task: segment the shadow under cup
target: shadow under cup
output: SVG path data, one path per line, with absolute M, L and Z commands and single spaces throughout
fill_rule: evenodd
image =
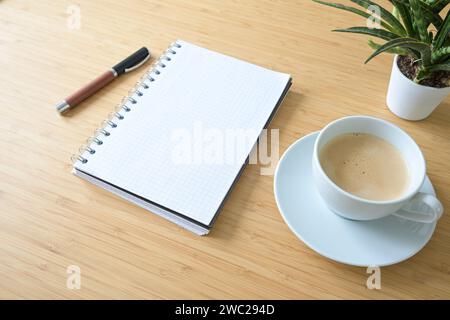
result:
M 371 220 L 381 218 L 397 211 L 411 200 L 421 187 L 425 178 L 426 168 L 424 157 L 420 149 L 411 137 L 398 127 L 384 120 L 366 116 L 349 116 L 351 117 L 342 118 L 330 123 L 320 132 L 315 144 L 313 158 L 313 174 L 315 184 L 320 195 L 332 211 L 346 218 L 357 220 Z M 321 149 L 331 140 L 338 136 L 347 133 L 364 133 L 376 136 L 390 143 L 400 151 L 408 167 L 409 175 L 409 184 L 407 189 L 402 196 L 396 199 L 384 201 L 379 201 L 364 199 L 348 192 L 336 185 L 326 174 L 322 168 L 319 157 Z

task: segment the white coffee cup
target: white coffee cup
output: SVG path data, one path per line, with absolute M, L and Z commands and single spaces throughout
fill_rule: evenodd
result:
M 372 220 L 384 217 L 392 214 L 408 220 L 426 223 L 431 223 L 438 220 L 443 213 L 443 207 L 439 200 L 433 195 L 419 192 L 426 175 L 426 164 L 421 150 L 412 138 L 398 127 L 386 121 L 377 118 L 366 116 L 350 116 L 333 121 L 321 130 L 315 143 L 312 162 L 314 182 L 319 194 L 330 209 L 337 214 L 345 218 L 356 220 Z M 359 197 L 344 190 L 334 183 L 326 174 L 321 165 L 319 155 L 322 148 L 332 139 L 342 134 L 357 132 L 371 134 L 383 139 L 396 147 L 402 154 L 408 166 L 410 178 L 410 182 L 406 192 L 400 198 L 386 201 L 369 200 Z M 418 202 L 426 205 L 431 210 L 418 211 L 404 207 L 412 201 Z M 414 207 L 423 207 L 419 205 Z

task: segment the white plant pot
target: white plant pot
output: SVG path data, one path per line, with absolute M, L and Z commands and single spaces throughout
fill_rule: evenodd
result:
M 399 117 L 408 120 L 422 120 L 429 116 L 450 92 L 450 87 L 442 88 L 437 88 L 420 85 L 407 78 L 399 69 L 397 63 L 398 56 L 395 56 L 392 69 L 390 81 L 387 94 L 387 105 L 391 112 L 392 112 Z

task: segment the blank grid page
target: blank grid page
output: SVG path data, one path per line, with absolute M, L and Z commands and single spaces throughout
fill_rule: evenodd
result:
M 82 154 L 88 159 L 87 163 L 76 162 L 76 168 L 158 204 L 205 224 L 209 225 L 242 166 L 289 81 L 290 76 L 259 67 L 182 41 L 176 41 L 182 47 L 174 49 L 176 53 L 167 53 L 172 61 L 164 61 L 165 67 L 158 67 L 160 75 L 153 75 L 155 81 L 147 82 L 149 89 L 141 88 L 142 96 L 132 95 L 138 103 L 129 105 L 131 112 L 122 112 L 125 118 L 117 121 L 117 128 L 107 129 L 112 133 L 107 137 L 101 137 L 104 142 L 101 146 L 95 145 L 96 154 Z M 225 145 L 229 134 L 244 131 L 248 142 L 244 147 L 224 149 L 238 152 L 231 155 L 213 156 L 213 161 L 207 159 L 208 150 L 217 151 L 217 143 Z

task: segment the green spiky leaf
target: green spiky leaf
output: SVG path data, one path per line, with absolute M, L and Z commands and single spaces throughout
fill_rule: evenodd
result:
M 373 16 L 367 12 L 358 9 L 353 7 L 348 6 L 338 3 L 325 2 L 320 0 L 311 0 L 317 3 L 321 4 L 338 9 L 354 13 L 361 16 L 365 18 L 369 18 Z M 386 29 L 392 32 L 395 32 L 394 28 L 385 22 L 381 20 L 381 26 Z
M 440 71 L 450 71 L 450 64 L 446 63 L 444 64 L 438 64 L 431 66 L 428 68 L 427 68 L 429 72 Z
M 414 18 L 414 24 L 419 35 L 420 40 L 424 42 L 431 42 L 431 40 L 428 35 L 427 26 L 426 22 L 424 18 L 423 12 L 420 7 L 419 0 L 409 0 L 411 11 Z
M 421 16 L 424 20 L 427 27 L 432 23 L 438 30 L 444 21 L 439 14 L 439 12 L 435 12 L 432 6 L 423 1 L 418 0 L 418 5 L 420 6 Z M 411 7 L 409 0 L 388 0 L 400 11 L 402 8 L 407 11 L 404 13 L 408 14 L 410 19 L 409 24 L 412 25 L 412 21 L 414 21 L 414 18 L 410 9 Z M 408 22 L 405 22 L 402 15 L 403 24 L 408 32 Z M 418 34 L 414 35 L 418 37 Z
M 432 53 L 432 64 L 436 64 L 441 62 L 449 58 L 450 56 L 450 46 L 446 46 L 448 47 L 443 47 L 437 50 Z
M 441 48 L 447 39 L 450 31 L 450 10 L 447 14 L 441 27 L 438 31 L 435 37 L 434 43 L 433 43 L 435 48 L 437 49 Z
M 404 25 L 408 36 L 411 37 L 417 36 L 413 27 L 411 14 L 408 6 L 407 6 L 403 3 L 400 1 L 394 0 L 392 1 L 391 1 L 397 10 L 402 20 L 403 24 Z
M 450 3 L 450 0 L 436 0 L 431 6 L 432 8 L 435 13 L 439 13 L 441 11 Z
M 398 34 L 401 35 L 406 35 L 407 33 L 405 29 L 399 20 L 387 10 L 382 7 L 374 2 L 367 0 L 350 0 L 354 3 L 357 4 L 366 9 L 367 9 L 371 6 L 376 6 L 380 11 L 380 15 L 381 19 L 385 21 L 394 29 L 393 32 Z
M 424 17 L 427 22 L 427 28 L 430 23 L 434 25 L 435 26 L 437 30 L 442 26 L 443 20 L 441 16 L 440 17 L 439 12 L 435 12 L 433 8 L 429 5 L 421 1 L 418 1 L 423 13 L 422 13 Z
M 384 51 L 391 54 L 404 55 L 412 55 L 410 51 L 407 50 L 409 49 L 397 48 L 394 48 Z M 371 40 L 368 40 L 368 44 L 371 48 L 375 50 L 379 49 L 382 45 L 375 42 Z
M 350 27 L 352 28 L 342 29 L 336 29 L 332 31 L 337 32 L 343 32 L 350 33 L 363 34 L 372 36 L 380 38 L 384 40 L 390 40 L 394 39 L 399 38 L 399 36 L 391 32 L 381 29 L 373 29 L 365 27 Z
M 369 56 L 365 62 L 366 63 L 368 62 L 376 56 L 383 52 L 385 52 L 393 48 L 406 48 L 414 50 L 420 52 L 421 62 L 425 67 L 430 65 L 431 61 L 431 49 L 429 44 L 422 42 L 412 38 L 398 38 L 389 41 L 384 44 L 376 50 Z

